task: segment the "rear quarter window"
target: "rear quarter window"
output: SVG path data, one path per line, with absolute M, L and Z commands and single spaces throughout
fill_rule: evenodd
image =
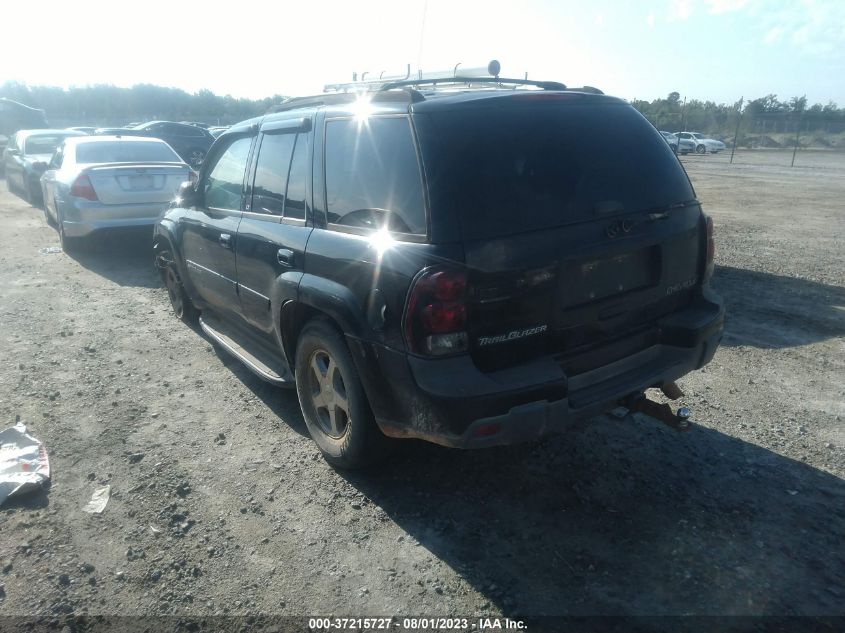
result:
M 426 223 L 421 176 L 418 158 L 408 116 L 393 117 L 372 117 L 365 121 L 346 119 L 328 121 L 326 125 L 325 157 L 327 217 L 329 224 L 354 228 L 378 230 L 384 228 L 394 232 L 421 235 L 426 235 Z

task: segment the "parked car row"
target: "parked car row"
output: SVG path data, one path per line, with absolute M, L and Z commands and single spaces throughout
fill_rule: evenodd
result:
M 149 137 L 161 139 L 169 144 L 185 162 L 195 169 L 199 167 L 204 159 L 215 138 L 208 130 L 195 124 L 164 121 L 151 121 L 127 128 L 98 128 L 93 134 L 100 135 L 111 135 Z
M 48 223 L 56 227 L 63 247 L 67 252 L 79 249 L 85 237 L 100 229 L 152 226 L 163 210 L 175 196 L 181 184 L 196 175 L 167 142 L 157 138 L 119 135 L 89 135 L 82 131 L 70 129 L 21 130 L 13 135 L 3 154 L 8 189 L 36 206 L 42 206 Z

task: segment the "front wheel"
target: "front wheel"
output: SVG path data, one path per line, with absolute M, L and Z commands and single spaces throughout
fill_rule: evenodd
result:
M 298 397 L 309 433 L 329 463 L 337 467 L 349 469 L 361 468 L 373 464 L 382 457 L 388 445 L 388 440 L 378 429 L 348 348 L 339 331 L 328 321 L 317 319 L 307 325 L 298 341 L 295 364 L 295 374 Z
M 179 275 L 176 269 L 176 265 L 168 251 L 163 251 L 159 257 L 160 269 L 174 315 L 185 323 L 190 325 L 196 323 L 199 316 L 199 312 L 193 304 L 182 283 Z
M 698 145 L 696 148 L 696 153 L 701 154 L 705 154 L 706 152 L 706 147 L 702 144 L 703 145 Z

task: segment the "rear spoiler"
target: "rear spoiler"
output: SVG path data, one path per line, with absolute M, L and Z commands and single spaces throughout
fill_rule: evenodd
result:
M 191 171 L 190 167 L 187 163 L 181 162 L 155 161 L 157 162 L 127 162 L 113 163 L 91 164 L 84 167 L 82 171 L 94 171 L 108 169 L 139 169 L 155 167 L 184 167 Z

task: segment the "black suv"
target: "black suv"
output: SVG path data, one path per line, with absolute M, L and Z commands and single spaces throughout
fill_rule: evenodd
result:
M 94 134 L 101 135 L 145 136 L 161 139 L 168 143 L 187 164 L 196 169 L 201 165 L 210 147 L 215 139 L 206 129 L 192 124 L 178 123 L 166 121 L 153 121 L 126 128 L 98 128 Z
M 557 431 L 636 398 L 647 388 L 664 385 L 710 362 L 722 336 L 723 306 L 708 287 L 713 265 L 712 222 L 703 212 L 684 170 L 662 137 L 633 107 L 619 99 L 545 82 L 530 90 L 508 79 L 492 87 L 444 90 L 401 81 L 361 94 L 339 93 L 288 101 L 271 114 L 233 126 L 215 142 L 194 186 L 187 184 L 156 226 L 154 249 L 175 313 L 186 322 L 200 315 L 204 332 L 261 376 L 278 385 L 295 385 L 309 431 L 329 462 L 342 467 L 360 467 L 379 453 L 388 438 L 420 438 L 451 447 L 472 448 L 515 443 Z

